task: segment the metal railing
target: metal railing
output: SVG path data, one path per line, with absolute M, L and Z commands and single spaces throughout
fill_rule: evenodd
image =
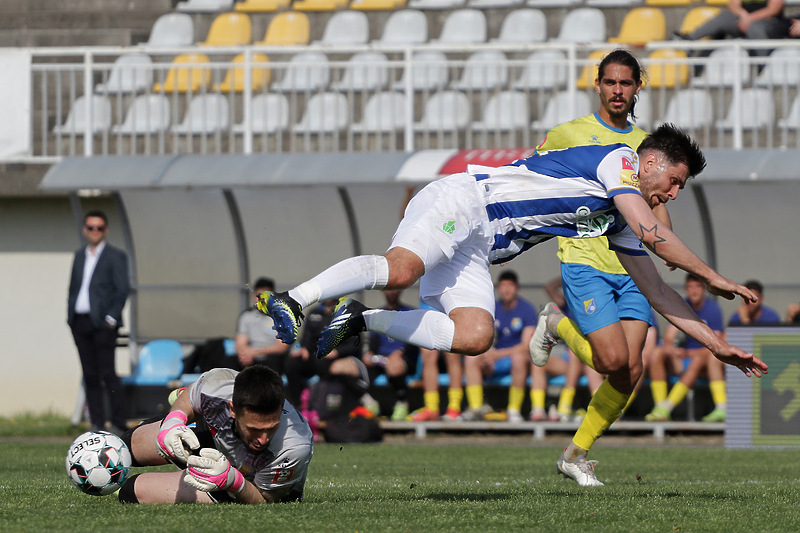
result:
M 572 44 L 506 45 L 498 43 L 451 46 L 434 43 L 411 47 L 366 46 L 333 48 L 328 46 L 149 49 L 145 47 L 106 48 L 102 47 L 32 49 L 32 161 L 48 162 L 69 155 L 128 155 L 334 151 L 410 151 L 425 148 L 487 148 L 536 146 L 554 124 L 597 109 L 594 87 L 597 59 L 592 53 L 613 48 L 608 42 L 591 45 Z M 797 89 L 800 78 L 800 43 L 789 41 L 751 41 L 734 40 L 690 43 L 679 41 L 653 43 L 635 52 L 650 75 L 636 108 L 641 128 L 648 129 L 663 121 L 673 121 L 689 130 L 703 147 L 784 149 L 800 147 L 800 102 Z M 685 51 L 688 57 L 655 57 L 664 49 Z M 748 55 L 748 50 L 772 51 L 771 55 Z

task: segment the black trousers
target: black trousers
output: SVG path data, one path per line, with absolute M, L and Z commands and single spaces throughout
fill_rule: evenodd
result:
M 76 315 L 72 325 L 72 335 L 77 348 L 81 364 L 87 404 L 88 405 L 91 425 L 103 428 L 107 419 L 104 407 L 103 384 L 108 393 L 111 412 L 109 418 L 112 425 L 121 428 L 126 428 L 126 414 L 124 389 L 115 369 L 115 354 L 117 334 L 117 328 L 95 327 L 88 315 Z

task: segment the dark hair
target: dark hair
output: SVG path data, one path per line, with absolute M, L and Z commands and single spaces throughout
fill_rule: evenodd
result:
M 515 285 L 519 285 L 518 277 L 515 271 L 511 270 L 503 270 L 498 277 L 497 282 L 507 280 L 512 281 Z
M 265 277 L 260 277 L 254 282 L 253 289 L 256 293 L 257 292 L 262 289 L 272 291 L 274 290 L 275 286 L 274 279 Z
M 605 75 L 605 70 L 608 65 L 617 64 L 630 68 L 634 79 L 637 84 L 641 86 L 642 80 L 642 69 L 636 57 L 626 50 L 620 49 L 615 49 L 603 57 L 598 67 L 598 72 L 597 79 L 601 81 Z M 632 118 L 636 119 L 634 111 L 636 101 L 639 96 L 635 96 L 630 108 L 629 113 Z
M 752 291 L 757 292 L 762 295 L 764 291 L 763 289 L 763 285 L 759 280 L 752 279 L 745 282 L 744 285 L 747 288 Z
M 88 218 L 93 217 L 97 217 L 102 219 L 105 225 L 109 223 L 106 215 L 103 211 L 99 210 L 91 210 L 84 215 L 83 222 L 85 223 Z
M 698 276 L 692 273 L 687 273 L 686 276 L 685 280 L 688 284 L 689 281 L 695 281 L 703 284 L 703 280 Z
M 262 414 L 272 414 L 282 409 L 285 398 L 284 388 L 282 378 L 272 369 L 265 365 L 256 364 L 242 370 L 235 378 L 232 401 L 234 410 L 238 412 L 245 410 Z
M 687 164 L 689 177 L 698 175 L 706 167 L 706 160 L 698 144 L 687 134 L 681 129 L 670 123 L 664 123 L 645 138 L 639 146 L 636 152 L 641 156 L 650 151 L 657 151 L 665 155 L 671 164 L 676 165 L 682 163 Z

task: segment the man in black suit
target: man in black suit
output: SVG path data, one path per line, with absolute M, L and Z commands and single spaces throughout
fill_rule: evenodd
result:
M 117 334 L 122 321 L 121 314 L 129 293 L 128 262 L 126 252 L 105 242 L 108 229 L 107 216 L 101 211 L 89 211 L 84 218 L 83 233 L 87 241 L 87 246 L 76 251 L 73 263 L 68 295 L 68 321 L 80 358 L 92 430 L 104 429 L 106 420 L 103 397 L 103 383 L 110 398 L 112 432 L 123 432 L 126 426 L 126 418 L 124 390 L 115 370 L 115 353 Z

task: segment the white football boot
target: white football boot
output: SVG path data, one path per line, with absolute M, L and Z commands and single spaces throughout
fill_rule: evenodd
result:
M 538 322 L 529 344 L 529 352 L 534 365 L 539 367 L 543 367 L 549 359 L 552 348 L 558 343 L 558 337 L 555 331 L 550 331 L 548 327 L 548 317 L 555 315 L 565 316 L 554 302 L 548 302 L 539 314 Z
M 605 486 L 602 482 L 597 479 L 594 470 L 597 461 L 591 460 L 587 460 L 584 455 L 579 456 L 575 462 L 566 462 L 563 453 L 557 462 L 558 472 L 562 474 L 565 478 L 573 479 L 581 486 L 585 487 L 598 486 Z

